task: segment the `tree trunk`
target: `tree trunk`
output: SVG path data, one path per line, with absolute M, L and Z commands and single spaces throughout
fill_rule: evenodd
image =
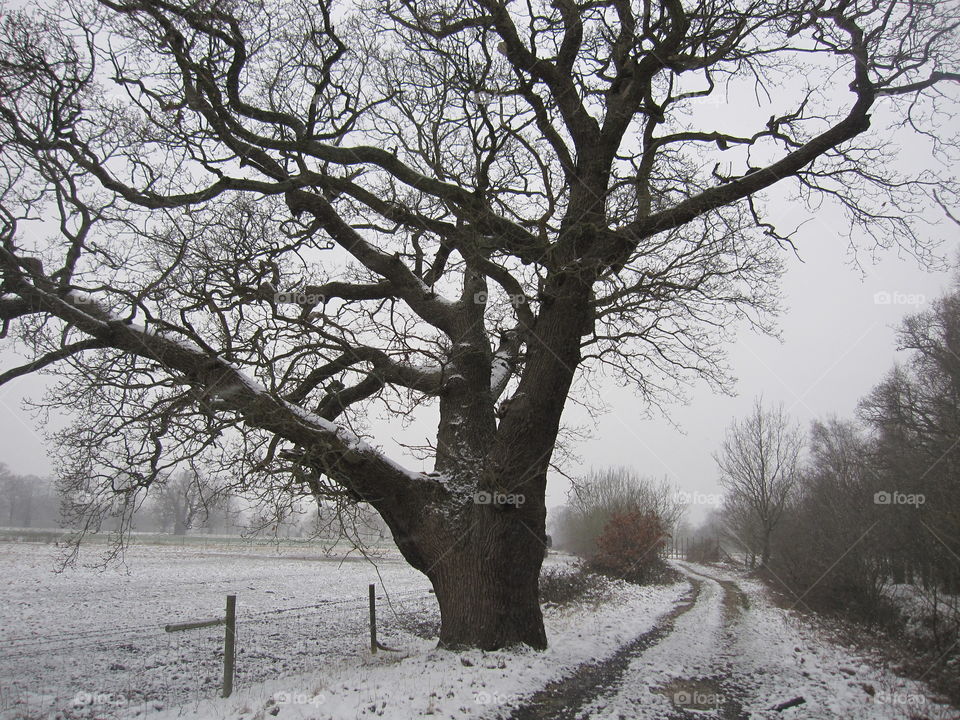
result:
M 892 581 L 896 584 L 901 584 L 905 582 L 905 572 L 903 559 L 899 556 L 895 556 L 892 561 Z
M 451 649 L 474 647 L 491 650 L 517 644 L 543 649 L 547 643 L 539 601 L 539 576 L 546 545 L 545 520 L 546 515 L 542 492 L 528 495 L 512 495 L 509 502 L 490 501 L 482 490 L 452 506 L 443 502 L 408 505 L 404 498 L 384 507 L 382 515 L 393 535 L 395 543 L 409 563 L 428 577 L 434 589 L 441 615 L 439 646 Z
M 478 647 L 489 651 L 516 644 L 525 644 L 538 649 L 546 648 L 547 642 L 539 600 L 538 582 L 543 555 L 543 547 L 530 536 L 518 547 L 516 535 L 494 520 L 487 528 L 477 528 L 473 538 L 449 552 L 429 573 L 441 611 L 440 646 L 448 648 Z
M 771 531 L 769 528 L 764 531 L 760 567 L 763 569 L 767 569 L 769 564 L 770 555 Z
M 580 360 L 580 337 L 592 327 L 591 286 L 587 272 L 579 271 L 554 279 L 546 291 L 551 299 L 538 318 L 535 338 L 525 356 L 524 372 L 515 392 L 497 411 L 491 391 L 490 350 L 487 339 L 474 336 L 483 327 L 481 314 L 457 334 L 453 358 L 456 371 L 440 396 L 440 423 L 435 471 L 438 487 L 423 482 L 419 491 L 403 492 L 395 482 L 364 489 L 354 480 L 355 492 L 381 514 L 406 561 L 429 577 L 441 607 L 440 647 L 496 649 L 521 643 L 542 650 L 548 645 L 539 602 L 539 575 L 546 549 L 545 506 L 546 477 L 570 383 Z

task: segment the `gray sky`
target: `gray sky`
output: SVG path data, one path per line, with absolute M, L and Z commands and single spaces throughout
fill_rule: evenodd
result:
M 671 407 L 670 417 L 679 429 L 660 419 L 642 419 L 639 400 L 621 393 L 610 396 L 611 412 L 600 420 L 594 439 L 583 445 L 584 465 L 632 465 L 645 474 L 668 477 L 686 491 L 709 494 L 719 492 L 712 455 L 732 418 L 748 414 L 755 396 L 762 394 L 767 403 L 783 402 L 792 416 L 806 428 L 812 420 L 832 415 L 852 416 L 859 400 L 881 379 L 895 361 L 896 327 L 902 319 L 950 288 L 951 272 L 925 272 L 913 258 L 898 257 L 897 252 L 884 252 L 873 265 L 863 252 L 863 271 L 851 267 L 846 243 L 821 222 L 812 222 L 797 234 L 797 245 L 804 262 L 791 258 L 783 283 L 786 311 L 780 320 L 782 342 L 743 329 L 730 351 L 730 363 L 738 380 L 735 397 L 720 396 L 701 384 L 693 393 L 689 405 Z M 550 504 L 562 502 L 562 491 L 555 486 L 550 493 Z M 876 298 L 876 293 L 890 293 L 891 304 L 883 304 L 886 295 Z

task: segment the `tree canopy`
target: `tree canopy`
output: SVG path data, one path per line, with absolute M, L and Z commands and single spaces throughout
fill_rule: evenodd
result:
M 6 10 L 0 30 L 0 197 L 3 337 L 11 337 L 30 362 L 0 375 L 2 382 L 42 369 L 62 378 L 46 401 L 81 418 L 58 439 L 66 446 L 60 475 L 134 500 L 163 473 L 200 458 L 264 500 L 333 496 L 370 502 L 383 515 L 405 557 L 438 584 L 470 588 L 457 573 L 495 580 L 496 636 L 446 630 L 445 639 L 494 645 L 514 639 L 541 645 L 537 608 L 507 616 L 503 572 L 473 566 L 450 548 L 498 547 L 478 563 L 519 551 L 516 584 L 535 597 L 529 570 L 543 555 L 543 492 L 563 409 L 578 368 L 611 370 L 653 403 L 697 377 L 724 386 L 723 342 L 737 319 L 769 330 L 783 252 L 792 242 L 763 195 L 775 185 L 812 208 L 826 198 L 843 207 L 854 230 L 925 255 L 935 244 L 924 207 L 953 208 L 958 188 L 946 164 L 955 158 L 958 3 L 911 0 L 634 0 L 537 2 L 377 0 L 345 4 L 299 0 L 70 0 L 27 11 Z M 375 404 L 400 415 L 431 402 L 440 410 L 431 474 L 408 471 L 362 439 L 365 418 Z M 919 135 L 934 160 L 911 175 L 890 140 L 901 129 Z M 524 507 L 490 507 L 474 502 L 478 491 L 526 497 Z M 437 593 L 446 616 L 461 606 Z

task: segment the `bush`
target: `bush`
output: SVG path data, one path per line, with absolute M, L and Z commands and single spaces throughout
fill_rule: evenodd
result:
M 653 513 L 661 519 L 666 527 L 670 527 L 677 522 L 684 509 L 675 488 L 665 480 L 661 482 L 640 475 L 628 468 L 612 468 L 598 471 L 594 470 L 575 484 L 569 499 L 569 503 L 551 514 L 551 528 L 556 547 L 588 559 L 598 551 L 597 540 L 614 514 L 634 512 Z
M 541 604 L 565 605 L 582 600 L 598 599 L 603 593 L 603 581 L 595 574 L 590 572 L 578 563 L 572 567 L 554 567 L 544 568 L 540 574 L 539 594 Z
M 655 513 L 633 511 L 616 514 L 609 520 L 597 541 L 597 550 L 589 562 L 590 569 L 603 574 L 637 583 L 647 582 L 664 564 L 661 554 L 669 535 L 663 522 Z

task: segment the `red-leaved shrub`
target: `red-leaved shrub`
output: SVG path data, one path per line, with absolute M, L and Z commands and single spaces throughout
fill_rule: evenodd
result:
M 589 564 L 594 571 L 633 582 L 641 583 L 647 580 L 652 570 L 659 568 L 663 563 L 661 552 L 666 544 L 669 534 L 661 519 L 654 514 L 637 511 L 631 511 L 613 515 L 597 540 L 597 550 Z

